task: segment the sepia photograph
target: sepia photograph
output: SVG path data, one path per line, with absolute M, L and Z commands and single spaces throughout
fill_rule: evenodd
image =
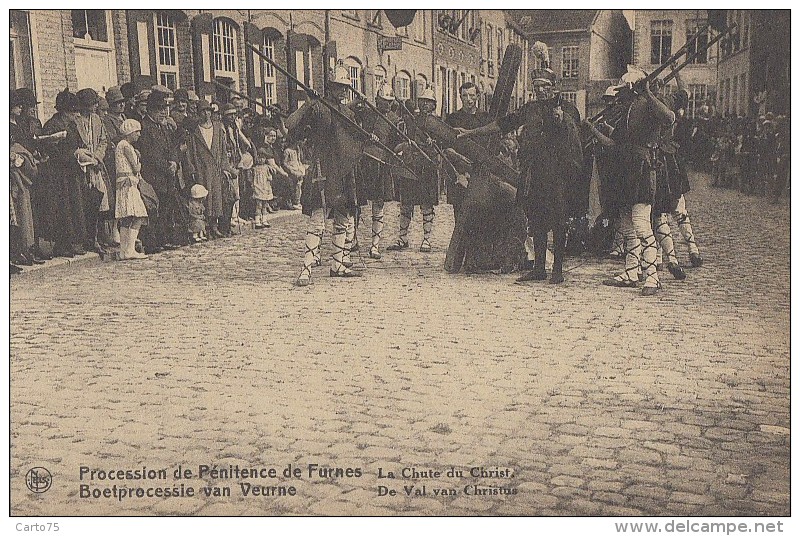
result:
M 96 9 L 7 9 L 10 30 L 9 425 L 9 525 L 13 530 L 54 532 L 91 517 L 527 517 L 560 531 L 571 520 L 593 534 L 685 532 L 788 532 L 790 520 L 790 194 L 791 12 L 787 9 L 489 9 L 392 9 L 400 4 L 381 2 L 380 9 L 263 9 L 201 1 L 203 9 L 132 9 L 95 2 Z

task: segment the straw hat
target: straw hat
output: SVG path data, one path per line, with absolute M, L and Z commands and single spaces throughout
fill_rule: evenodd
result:
M 191 187 L 190 192 L 190 196 L 194 199 L 202 199 L 208 196 L 208 190 L 201 184 L 196 184 Z

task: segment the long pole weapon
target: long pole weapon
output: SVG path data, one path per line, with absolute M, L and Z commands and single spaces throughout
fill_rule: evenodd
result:
M 363 93 L 352 87 L 348 88 L 366 104 L 368 108 L 376 114 L 400 136 L 408 143 L 416 149 L 432 164 L 435 164 L 421 149 L 416 142 L 394 124 L 391 120 L 378 110 L 376 106 L 371 103 Z
M 455 177 L 458 177 L 459 173 L 452 162 L 448 158 L 444 152 L 435 141 L 432 141 L 431 145 L 449 167 L 452 171 Z M 400 105 L 407 115 L 408 119 L 414 123 L 414 126 L 426 134 L 429 138 L 433 138 L 422 127 L 417 124 L 411 111 L 408 109 L 403 101 L 398 99 Z M 415 142 L 414 145 L 416 149 L 425 154 Z M 432 161 L 428 157 L 428 161 Z
M 264 54 L 255 46 L 251 43 L 246 44 L 254 53 L 288 78 L 293 81 L 303 90 L 310 94 L 317 93 L 292 75 L 273 60 Z M 368 139 L 374 137 L 330 103 L 323 98 L 317 100 L 341 120 Z M 414 176 L 419 180 L 416 174 L 403 160 L 382 142 L 372 140 L 371 142 L 387 152 Z

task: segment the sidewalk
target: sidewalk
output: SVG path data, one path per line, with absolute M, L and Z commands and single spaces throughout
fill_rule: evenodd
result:
M 63 266 L 80 265 L 101 261 L 112 262 L 114 259 L 113 253 L 109 253 L 105 258 L 100 254 L 93 252 L 86 252 L 88 253 L 73 258 L 57 257 L 47 261 L 43 264 L 30 266 L 21 266 L 22 272 L 11 277 L 20 277 L 41 271 Z M 286 221 L 302 214 L 300 210 L 281 210 L 267 215 L 265 220 L 272 225 Z M 251 223 L 233 228 L 234 236 L 241 234 L 247 234 L 255 231 L 254 224 Z

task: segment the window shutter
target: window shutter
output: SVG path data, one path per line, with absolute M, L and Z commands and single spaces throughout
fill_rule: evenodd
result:
M 264 31 L 249 22 L 245 22 L 244 27 L 245 46 L 246 68 L 246 81 L 247 93 L 251 98 L 255 98 L 256 92 L 260 85 L 256 84 L 256 78 L 255 74 L 257 69 L 260 76 L 263 61 L 261 57 L 256 54 L 246 45 L 249 43 L 261 49 L 264 41 Z M 263 96 L 263 87 L 261 94 Z
M 153 11 L 139 10 L 130 10 L 127 18 L 128 24 L 129 53 L 131 65 L 131 76 L 133 80 L 140 76 L 151 76 L 155 78 L 157 74 L 157 48 L 155 40 Z
M 211 13 L 204 13 L 193 18 L 191 24 L 192 43 L 193 51 L 196 86 L 198 93 L 203 95 L 214 94 L 214 87 L 209 87 L 214 78 L 212 65 L 213 53 L 213 40 L 212 36 L 213 28 L 213 21 Z

